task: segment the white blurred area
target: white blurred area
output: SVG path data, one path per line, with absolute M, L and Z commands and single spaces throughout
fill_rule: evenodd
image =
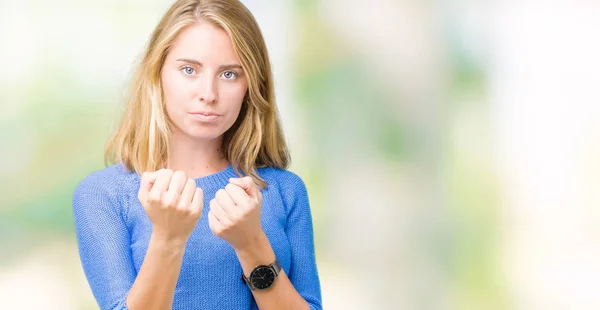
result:
M 600 309 L 600 301 L 600 167 L 600 3 L 596 1 L 558 1 L 554 2 L 528 1 L 511 1 L 499 3 L 493 14 L 493 38 L 491 115 L 494 123 L 494 144 L 502 191 L 504 268 L 514 309 Z
M 459 1 L 373 0 L 366 2 L 350 0 L 321 0 L 318 13 L 349 50 L 363 57 L 370 77 L 392 89 L 399 102 L 391 108 L 399 121 L 407 121 L 422 131 L 425 156 L 392 166 L 367 147 L 342 145 L 334 159 L 323 159 L 323 169 L 328 172 L 326 196 L 310 198 L 314 209 L 326 215 L 317 241 L 324 309 L 362 310 L 367 309 L 506 309 L 525 310 L 600 309 L 600 69 L 600 1 Z M 1 95 L 0 122 L 25 119 L 29 96 L 21 94 L 43 63 L 53 62 L 59 72 L 70 72 L 85 91 L 110 93 L 111 98 L 119 99 L 132 61 L 139 54 L 151 30 L 171 1 L 73 1 L 40 2 L 0 0 L 0 82 L 3 90 L 13 89 Z M 492 246 L 497 254 L 493 272 L 499 275 L 505 300 L 500 307 L 473 292 L 461 292 L 461 278 L 446 271 L 445 259 L 430 245 L 449 231 L 446 223 L 456 216 L 446 205 L 444 184 L 438 169 L 446 160 L 445 143 L 464 151 L 476 162 L 488 163 L 495 174 L 500 202 L 496 203 L 500 241 Z M 95 305 L 79 264 L 74 240 L 61 240 L 26 252 L 18 259 L 0 265 L 0 309 L 94 309 Z M 245 0 L 262 27 L 273 62 L 278 102 L 294 159 L 293 170 L 302 174 L 315 147 L 304 129 L 312 117 L 296 103 L 293 74 L 299 28 L 304 26 L 293 10 L 299 6 L 292 1 Z M 448 76 L 447 44 L 443 34 L 449 20 L 453 22 L 463 49 L 468 50 L 485 69 L 487 94 L 482 99 L 464 98 L 465 102 L 481 100 L 474 108 L 447 112 Z M 27 158 L 27 152 L 11 153 L 0 148 L 0 173 L 18 174 L 24 168 L 7 161 Z M 338 129 L 340 136 L 353 131 L 352 123 Z M 107 109 L 116 109 L 118 101 L 107 103 Z M 480 132 L 480 128 L 490 129 L 490 136 Z M 309 184 L 309 193 L 318 186 Z

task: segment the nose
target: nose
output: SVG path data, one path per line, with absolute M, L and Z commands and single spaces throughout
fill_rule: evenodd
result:
M 200 90 L 199 93 L 200 101 L 202 101 L 211 104 L 217 101 L 217 91 L 216 86 L 217 88 L 217 83 L 215 83 L 214 79 L 208 77 L 202 81 L 201 81 L 199 86 Z

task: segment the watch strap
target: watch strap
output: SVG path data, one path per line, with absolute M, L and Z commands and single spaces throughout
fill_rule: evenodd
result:
M 248 286 L 251 290 L 254 290 L 255 289 L 250 280 L 250 279 L 245 276 L 243 272 L 242 273 L 241 278 L 242 282 Z
M 275 276 L 278 276 L 281 271 L 282 268 L 280 264 L 277 259 L 273 262 L 273 263 L 269 265 L 274 271 L 275 272 Z

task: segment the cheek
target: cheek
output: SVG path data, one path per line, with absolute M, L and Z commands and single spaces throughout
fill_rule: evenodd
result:
M 171 101 L 172 101 L 172 97 L 176 92 L 173 90 L 174 86 L 174 82 L 172 76 L 168 73 L 163 71 L 161 75 L 161 82 L 163 93 L 163 97 L 167 104 L 168 106 Z
M 236 105 L 240 106 L 244 98 L 247 91 L 247 87 L 245 83 L 239 83 L 232 85 L 225 85 L 221 88 L 222 90 L 220 98 L 224 101 L 226 101 L 231 108 Z
M 176 73 L 170 72 L 164 72 L 161 76 L 161 82 L 163 91 L 163 95 L 166 107 L 168 112 L 171 113 L 185 102 L 186 94 L 184 90 L 185 85 L 181 79 Z
M 234 87 L 229 87 L 223 91 L 221 99 L 223 105 L 227 106 L 229 117 L 228 117 L 231 121 L 235 121 L 239 114 L 247 89 L 242 85 L 237 85 Z

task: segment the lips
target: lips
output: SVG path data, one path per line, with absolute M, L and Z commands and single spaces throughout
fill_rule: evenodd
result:
M 216 113 L 212 112 L 198 111 L 200 112 L 194 112 L 188 113 L 198 120 L 204 122 L 208 122 L 213 121 L 222 116 Z
M 220 116 L 219 114 L 212 112 L 198 111 L 200 112 L 190 112 L 190 114 L 195 115 L 212 116 Z

